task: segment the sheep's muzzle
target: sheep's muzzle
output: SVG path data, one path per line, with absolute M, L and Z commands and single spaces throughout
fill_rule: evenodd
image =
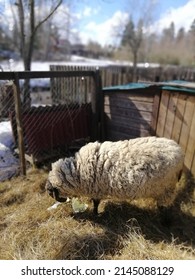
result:
M 60 202 L 66 202 L 67 198 L 61 197 L 60 196 L 58 188 L 55 187 L 48 181 L 47 180 L 45 188 L 49 195 L 57 201 Z

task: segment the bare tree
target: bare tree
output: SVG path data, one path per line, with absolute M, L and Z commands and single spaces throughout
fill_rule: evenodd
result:
M 37 23 L 36 14 L 36 10 L 38 10 L 40 2 L 35 0 L 17 0 L 15 3 L 17 10 L 15 17 L 17 17 L 19 36 L 19 40 L 20 44 L 19 48 L 21 56 L 23 60 L 24 66 L 25 71 L 31 71 L 31 65 L 33 54 L 34 47 L 35 37 L 39 29 L 55 12 L 61 4 L 62 4 L 63 0 L 54 1 L 50 1 L 51 3 L 50 11 L 45 15 Z M 29 81 L 26 79 L 24 87 L 24 97 L 23 101 L 27 106 L 30 104 L 30 100 Z M 42 14 L 46 14 L 43 11 Z M 45 3 L 48 4 L 47 0 Z
M 133 55 L 133 81 L 137 81 L 137 69 L 138 53 L 142 43 L 144 34 L 148 31 L 148 29 L 151 24 L 153 16 L 154 8 L 155 10 L 156 1 L 152 0 L 137 0 L 136 2 L 134 1 L 128 1 L 128 5 L 131 7 L 130 10 L 130 15 L 129 20 L 124 29 L 124 31 L 121 37 L 122 37 L 121 43 L 124 45 L 129 46 Z
M 142 42 L 143 34 L 143 22 L 144 21 L 140 20 L 139 21 L 136 29 L 135 26 L 131 18 L 130 19 L 128 23 L 125 28 L 122 39 L 122 45 L 129 45 L 131 49 L 133 56 L 133 81 L 136 82 L 137 80 L 137 64 L 138 52 Z
M 42 24 L 46 22 L 55 12 L 62 3 L 63 0 L 59 0 L 54 4 L 52 5 L 50 10 L 49 13 L 38 22 L 36 23 L 35 7 L 36 8 L 38 8 L 39 1 L 33 0 L 19 0 L 14 4 L 17 6 L 18 10 L 18 20 L 19 24 L 20 40 L 20 48 L 21 56 L 23 60 L 24 64 L 24 69 L 27 70 L 31 70 L 31 65 L 34 46 L 34 42 L 37 31 L 38 31 Z
M 192 51 L 193 57 L 192 62 L 193 60 L 193 65 L 195 65 L 195 18 L 192 23 L 189 31 L 189 35 L 191 40 L 189 41 L 191 41 Z

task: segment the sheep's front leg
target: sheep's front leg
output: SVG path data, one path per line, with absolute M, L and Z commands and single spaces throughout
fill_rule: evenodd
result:
M 100 201 L 100 199 L 92 199 L 94 207 L 93 211 L 94 215 L 98 215 L 98 208 Z

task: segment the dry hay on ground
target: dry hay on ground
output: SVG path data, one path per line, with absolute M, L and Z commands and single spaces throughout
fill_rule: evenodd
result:
M 45 185 L 47 173 L 42 170 L 30 170 L 26 178 L 18 177 L 6 182 L 0 183 L 0 259 L 80 259 L 84 260 L 89 259 L 188 259 L 195 259 L 195 200 L 194 183 L 192 179 L 187 179 L 183 176 L 181 184 L 181 192 L 172 210 L 172 219 L 170 224 L 164 224 L 161 212 L 156 207 L 152 201 L 139 201 L 132 203 L 126 203 L 102 202 L 100 206 L 100 216 L 94 217 L 91 211 L 92 203 L 88 200 L 89 208 L 86 212 L 78 214 L 72 214 L 71 204 L 61 204 L 58 208 L 51 211 L 46 210 L 55 202 L 45 193 Z

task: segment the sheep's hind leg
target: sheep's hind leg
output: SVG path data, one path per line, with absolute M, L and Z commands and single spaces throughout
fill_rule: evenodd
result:
M 94 208 L 93 211 L 94 215 L 98 215 L 98 208 L 100 201 L 100 199 L 92 199 Z

